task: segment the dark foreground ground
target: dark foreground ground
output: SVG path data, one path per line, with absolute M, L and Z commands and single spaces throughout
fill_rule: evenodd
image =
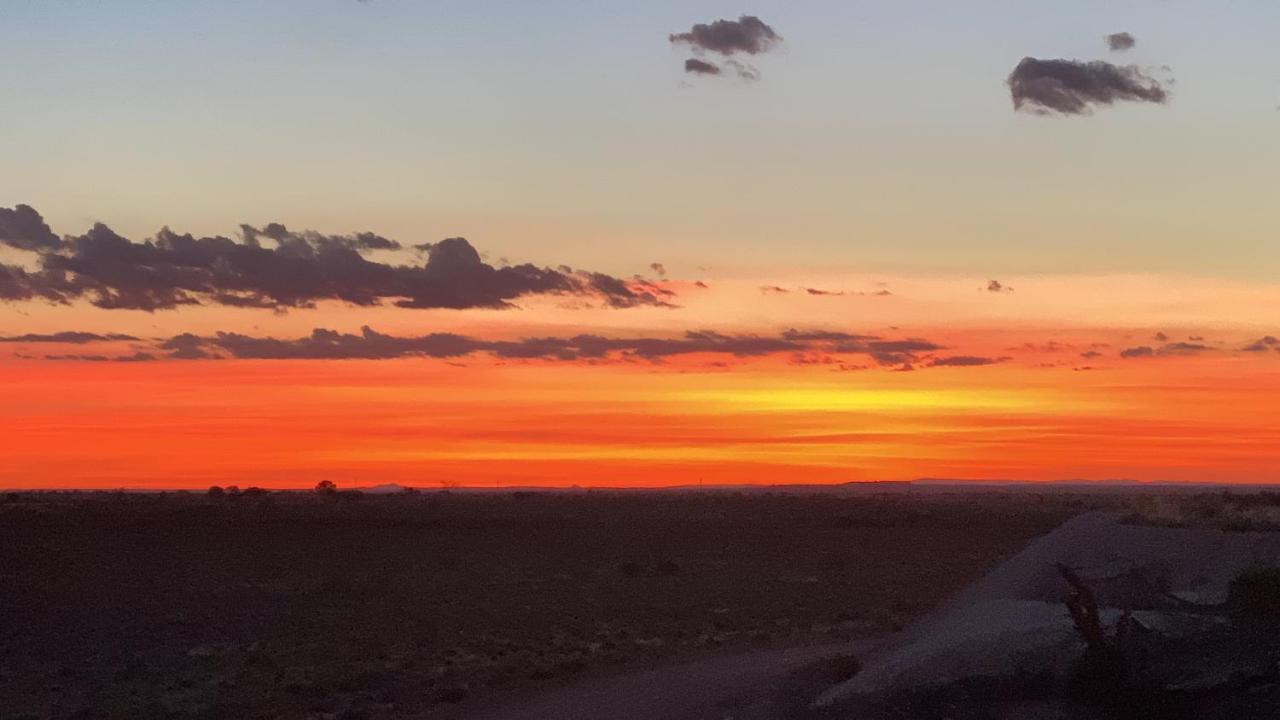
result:
M 380 718 L 430 716 L 447 705 L 452 716 L 495 695 L 560 684 L 576 676 L 744 648 L 833 641 L 890 632 L 1073 514 L 1117 501 L 1102 496 L 968 493 L 834 495 L 601 493 L 476 495 L 440 493 L 386 496 L 282 494 L 230 497 L 104 494 L 0 496 L 0 718 Z

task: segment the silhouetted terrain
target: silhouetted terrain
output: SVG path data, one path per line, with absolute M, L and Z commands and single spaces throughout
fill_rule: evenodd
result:
M 409 716 L 442 703 L 472 703 L 499 689 L 553 684 L 578 673 L 730 647 L 841 639 L 892 631 L 1062 521 L 1086 508 L 1116 504 L 1114 496 L 971 493 L 841 497 L 750 493 L 410 494 L 382 495 L 278 493 L 216 497 L 199 494 L 9 494 L 0 505 L 0 717 L 388 718 Z

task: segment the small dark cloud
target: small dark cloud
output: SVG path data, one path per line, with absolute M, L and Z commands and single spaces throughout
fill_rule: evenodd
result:
M 1105 39 L 1109 49 L 1114 52 L 1125 51 L 1133 48 L 1136 44 L 1136 38 L 1128 32 L 1119 32 L 1106 35 Z
M 1125 358 L 1152 357 L 1155 353 L 1153 348 L 1149 346 L 1139 346 L 1125 349 L 1120 352 L 1120 357 Z
M 833 356 L 820 353 L 801 353 L 794 353 L 789 362 L 794 365 L 802 365 L 806 366 L 821 365 L 833 365 L 838 364 L 838 360 Z
M 1157 332 L 1152 338 L 1158 342 L 1165 342 L 1169 339 L 1167 335 L 1163 332 Z
M 1002 363 L 1012 359 L 1006 356 L 1000 357 L 986 357 L 958 355 L 960 356 L 953 356 L 934 358 L 928 363 L 932 367 L 970 367 L 992 365 Z
M 216 359 L 216 355 L 206 350 L 204 338 L 190 333 L 183 333 L 159 344 L 159 349 L 167 352 L 167 356 L 172 359 L 189 360 Z
M 708 23 L 695 24 L 688 32 L 670 34 L 669 41 L 674 44 L 688 45 L 696 57 L 687 59 L 683 65 L 686 73 L 710 76 L 722 76 L 726 66 L 739 78 L 748 82 L 760 80 L 760 71 L 753 66 L 731 57 L 738 54 L 755 55 L 768 52 L 783 40 L 774 29 L 755 16 L 742 15 L 737 21 L 723 19 Z M 706 53 L 715 53 L 725 57 L 724 66 L 702 59 Z
M 1168 93 L 1160 81 L 1146 74 L 1135 66 L 1119 66 L 1103 61 L 1088 62 L 1060 59 L 1043 60 L 1026 56 L 1016 67 L 1007 79 L 1015 110 L 1023 110 L 1037 114 L 1090 115 L 1095 107 L 1108 107 L 1120 101 L 1162 104 L 1168 100 Z
M 1265 352 L 1271 350 L 1275 350 L 1280 351 L 1280 339 L 1269 335 L 1256 340 L 1241 349 L 1245 352 Z
M 813 296 L 841 296 L 845 294 L 843 291 L 835 291 L 812 288 L 803 288 L 806 293 Z
M 695 287 L 702 289 L 706 289 L 710 286 L 703 281 L 699 280 L 694 283 Z
M 1175 355 L 1184 355 L 1195 354 L 1210 351 L 1214 349 L 1201 343 L 1183 342 L 1172 342 L 1164 345 L 1160 350 L 1160 354 Z
M 917 338 L 912 338 L 904 340 L 874 340 L 867 343 L 866 347 L 872 352 L 891 352 L 914 353 L 931 352 L 945 349 L 945 347 L 930 341 Z M 845 346 L 849 352 L 856 352 L 852 346 Z
M 858 342 L 880 340 L 878 336 L 855 334 L 840 331 L 814 330 L 801 331 L 793 328 L 784 332 L 782 336 L 789 340 L 810 342 L 814 341 L 829 342 Z
M 1092 359 L 1097 358 L 1102 356 L 1102 353 L 1095 350 L 1091 350 L 1080 353 L 1080 357 L 1087 359 Z
M 904 340 L 858 339 L 836 343 L 835 348 L 836 352 L 851 353 L 865 353 L 881 365 L 905 365 L 919 363 L 919 353 L 927 353 L 944 349 L 942 345 L 918 338 L 910 338 Z
M 664 264 L 658 262 L 654 262 L 649 264 L 649 268 L 660 277 L 664 277 L 668 274 Z
M 789 294 L 791 291 L 780 286 L 771 285 L 769 286 L 762 286 L 760 289 L 763 294 Z
M 696 52 L 712 52 L 727 56 L 740 53 L 753 55 L 766 52 L 776 46 L 783 39 L 774 29 L 755 16 L 743 15 L 737 21 L 722 19 L 709 23 L 695 24 L 688 32 L 671 34 L 668 40 L 674 44 L 687 44 Z
M 1074 349 L 1073 345 L 1060 342 L 1056 340 L 1049 340 L 1042 343 L 1030 342 L 1025 342 L 1022 346 L 1015 348 L 1009 348 L 1015 350 L 1026 350 L 1035 352 L 1054 353 Z
M 985 288 L 987 292 L 994 293 L 998 293 L 1013 292 L 1013 288 L 1005 285 L 999 281 L 992 279 L 994 280 L 989 280 Z
M 702 75 L 720 75 L 722 71 L 718 65 L 710 62 L 695 58 L 688 58 L 683 65 L 686 73 Z

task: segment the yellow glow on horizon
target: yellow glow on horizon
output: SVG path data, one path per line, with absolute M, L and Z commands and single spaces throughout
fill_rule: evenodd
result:
M 892 411 L 905 412 L 959 411 L 998 411 L 1015 412 L 1041 409 L 1050 401 L 1058 411 L 1065 406 L 1061 395 L 1029 390 L 978 389 L 916 389 L 882 388 L 815 387 L 811 388 L 756 388 L 692 391 L 680 395 L 678 399 L 695 404 L 712 403 L 747 411 L 804 412 Z

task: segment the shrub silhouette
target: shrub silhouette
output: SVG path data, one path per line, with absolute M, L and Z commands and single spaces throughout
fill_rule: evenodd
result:
M 224 496 L 225 492 L 221 486 L 214 485 L 209 488 L 207 492 L 208 497 L 213 498 L 219 498 Z
M 1231 610 L 1245 616 L 1260 618 L 1280 619 L 1280 566 L 1256 566 L 1241 571 L 1231 582 L 1229 586 L 1227 604 Z
M 327 480 L 322 480 L 315 485 L 315 493 L 322 495 L 334 495 L 337 491 L 337 487 L 334 482 Z
M 1125 610 L 1111 633 L 1104 627 L 1095 594 L 1073 569 L 1058 562 L 1056 567 L 1073 592 L 1066 602 L 1075 630 L 1086 645 L 1085 655 L 1077 665 L 1074 682 L 1077 693 L 1095 703 L 1106 705 L 1124 705 L 1133 701 L 1137 687 L 1138 653 L 1135 641 L 1136 625 L 1129 610 Z

